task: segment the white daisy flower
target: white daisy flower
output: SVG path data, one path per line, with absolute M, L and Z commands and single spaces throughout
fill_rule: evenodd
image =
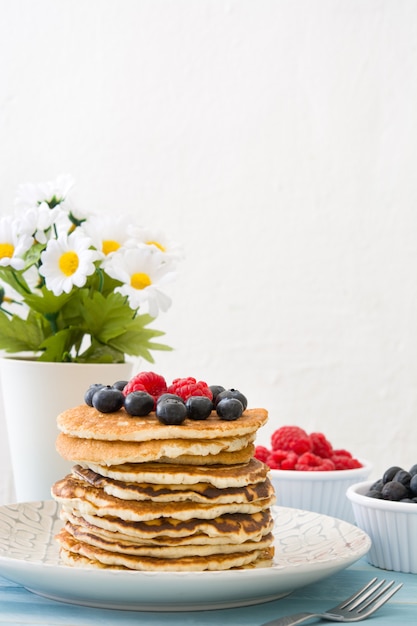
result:
M 36 241 L 43 244 L 52 236 L 55 236 L 55 229 L 58 234 L 67 232 L 71 225 L 66 212 L 63 211 L 59 204 L 51 210 L 46 202 L 41 202 L 39 206 L 25 209 L 17 209 L 17 213 L 20 221 L 19 232 L 33 236 Z
M 18 187 L 17 195 L 15 201 L 16 206 L 20 208 L 30 208 L 37 207 L 40 203 L 45 202 L 54 206 L 64 201 L 74 183 L 73 178 L 69 175 L 61 175 L 55 180 L 37 184 L 31 183 L 27 183 L 23 184 Z
M 74 285 L 81 288 L 86 282 L 88 276 L 94 273 L 95 269 L 94 263 L 98 258 L 97 251 L 89 249 L 91 245 L 91 240 L 79 231 L 75 231 L 69 235 L 61 235 L 56 239 L 50 239 L 45 249 L 41 255 L 41 260 L 42 264 L 38 271 L 45 279 L 46 287 L 53 292 L 55 296 L 65 293 L 69 293 Z
M 163 231 L 158 229 L 153 229 L 143 228 L 136 226 L 132 226 L 129 228 L 130 238 L 126 243 L 127 246 L 134 247 L 139 243 L 146 245 L 158 250 L 168 257 L 179 260 L 183 257 L 183 252 L 180 246 L 169 239 Z
M 146 247 L 140 248 L 129 248 L 123 249 L 107 258 L 104 267 L 107 274 L 113 278 L 122 282 L 122 286 L 116 288 L 115 291 L 127 297 L 131 308 L 134 310 L 145 305 L 151 317 L 157 317 L 159 310 L 166 311 L 171 304 L 171 299 L 159 289 L 173 278 L 172 263 L 166 261 L 164 255 Z
M 128 217 L 123 216 L 115 217 L 107 215 L 100 216 L 95 215 L 82 224 L 82 228 L 91 239 L 95 248 L 97 249 L 103 258 L 116 251 L 124 245 L 128 239 L 128 227 L 130 222 Z
M 0 219 L 0 266 L 5 267 L 10 266 L 16 270 L 23 270 L 25 263 L 23 256 L 29 250 L 33 243 L 33 238 L 26 234 L 19 234 L 18 229 L 18 222 L 9 216 Z

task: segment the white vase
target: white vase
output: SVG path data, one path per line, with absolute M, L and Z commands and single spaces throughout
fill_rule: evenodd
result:
M 50 490 L 53 483 L 63 477 L 70 471 L 72 464 L 61 458 L 56 451 L 55 443 L 58 432 L 56 421 L 58 414 L 67 409 L 84 403 L 84 393 L 91 383 L 111 384 L 119 380 L 129 380 L 132 375 L 132 363 L 112 364 L 90 364 L 41 362 L 19 358 L 0 358 L 0 373 L 5 420 L 7 426 L 9 446 L 14 480 L 16 500 L 20 502 L 46 500 L 50 499 Z

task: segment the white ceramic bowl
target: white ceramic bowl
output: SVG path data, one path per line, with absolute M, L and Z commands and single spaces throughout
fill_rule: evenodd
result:
M 349 486 L 368 478 L 373 467 L 369 462 L 361 460 L 363 467 L 354 469 L 329 471 L 270 470 L 270 478 L 274 486 L 277 498 L 277 506 L 289 507 L 321 513 L 353 523 L 355 520 L 351 503 L 346 496 L 346 491 Z
M 366 557 L 371 564 L 379 568 L 407 573 L 417 573 L 417 504 L 397 502 L 372 498 L 364 495 L 374 481 L 363 482 L 350 486 L 347 491 L 347 497 L 352 504 L 357 526 L 366 532 L 372 540 L 372 545 Z

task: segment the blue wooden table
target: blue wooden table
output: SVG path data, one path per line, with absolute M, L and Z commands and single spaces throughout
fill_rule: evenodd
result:
M 0 577 L 0 624 L 10 626 L 32 625 L 53 626 L 96 626 L 100 624 L 104 626 L 124 625 L 129 626 L 226 626 L 259 626 L 263 623 L 276 617 L 302 611 L 316 611 L 329 608 L 351 594 L 373 577 L 392 579 L 403 583 L 402 589 L 367 622 L 373 626 L 417 625 L 417 575 L 385 571 L 370 566 L 364 558 L 355 564 L 331 577 L 305 587 L 282 599 L 248 607 L 218 610 L 166 613 L 131 611 L 122 611 L 91 608 L 57 602 L 40 597 L 29 592 L 21 586 Z

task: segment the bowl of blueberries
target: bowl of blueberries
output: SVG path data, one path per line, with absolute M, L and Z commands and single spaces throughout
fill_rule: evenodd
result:
M 346 494 L 352 505 L 357 525 L 369 535 L 372 541 L 372 545 L 366 557 L 371 564 L 379 568 L 407 573 L 417 573 L 417 463 L 407 470 L 399 466 L 391 466 L 384 473 L 382 477 L 375 481 L 360 482 L 348 488 Z

